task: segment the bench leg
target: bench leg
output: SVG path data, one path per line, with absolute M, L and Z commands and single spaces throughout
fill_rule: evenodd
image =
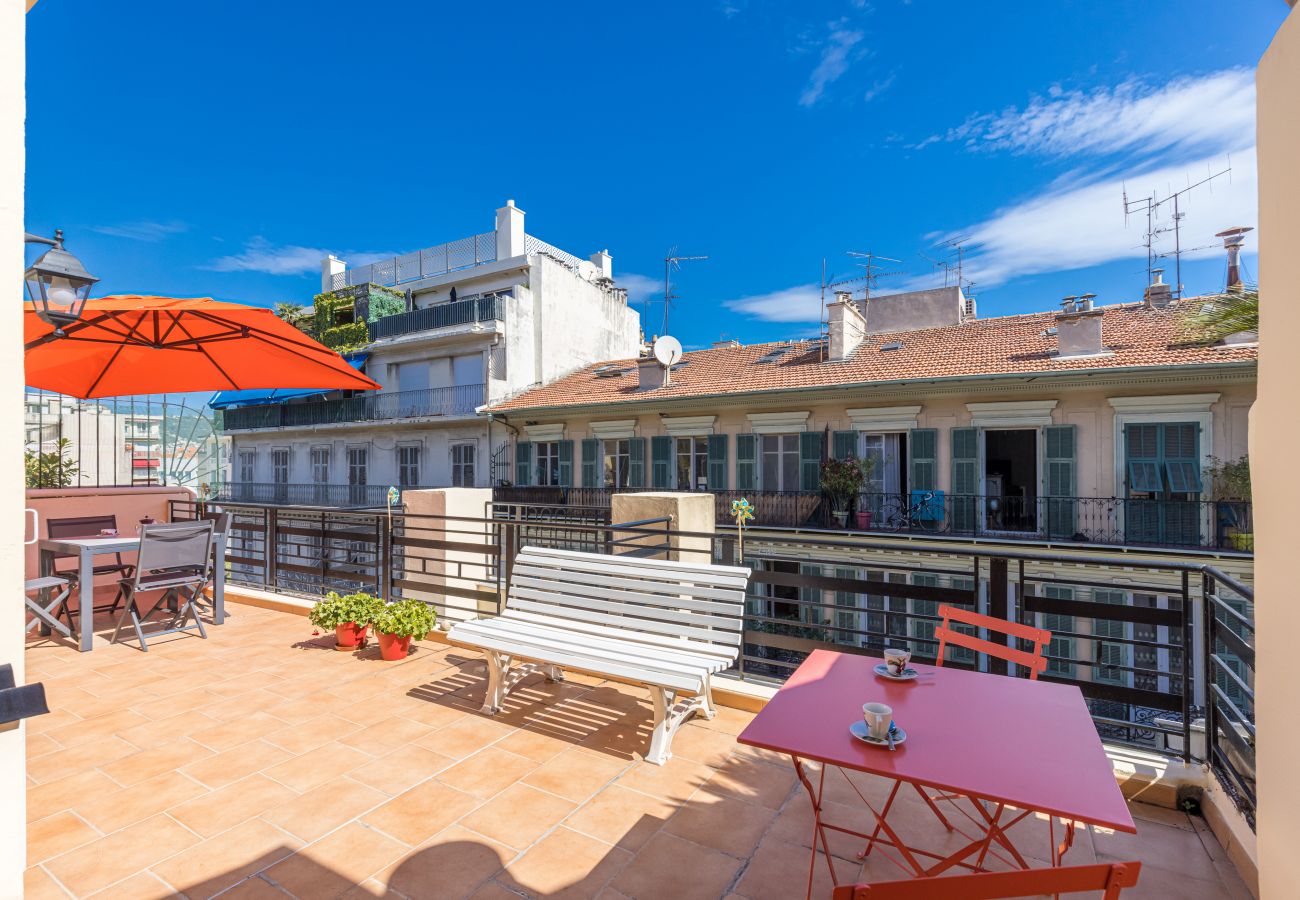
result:
M 700 696 L 702 702 L 698 711 L 702 713 L 706 719 L 712 719 L 716 716 L 717 712 L 712 695 L 712 690 L 711 675 L 706 675 L 704 679 L 703 690 Z
M 501 654 L 495 651 L 487 651 L 488 681 L 482 712 L 489 715 L 496 715 L 500 710 L 504 697 L 504 684 L 506 671 L 509 665 L 509 657 L 503 658 Z
M 545 667 L 546 669 L 546 680 L 551 683 L 564 682 L 564 672 L 559 666 L 553 665 L 549 665 Z
M 651 686 L 650 690 L 654 707 L 654 723 L 650 747 L 645 761 L 657 765 L 664 765 L 671 757 L 671 740 L 683 717 L 677 715 L 675 708 L 675 692 L 662 688 Z

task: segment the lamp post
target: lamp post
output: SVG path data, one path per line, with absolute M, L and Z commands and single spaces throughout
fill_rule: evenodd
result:
M 75 256 L 64 249 L 62 230 L 56 230 L 53 239 L 25 233 L 24 242 L 50 245 L 51 249 L 42 254 L 23 274 L 28 298 L 33 304 L 37 315 L 44 321 L 54 326 L 56 335 L 63 336 L 63 327 L 79 319 L 92 286 L 100 280 L 89 273 Z

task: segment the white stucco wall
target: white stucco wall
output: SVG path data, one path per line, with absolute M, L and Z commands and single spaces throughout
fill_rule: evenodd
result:
M 539 301 L 534 304 L 534 326 L 539 336 L 539 370 L 536 381 L 546 383 L 597 361 L 632 358 L 638 354 L 640 339 L 640 316 L 622 300 L 623 294 L 603 290 L 596 285 L 575 276 L 566 268 L 545 257 L 534 256 L 529 285 Z

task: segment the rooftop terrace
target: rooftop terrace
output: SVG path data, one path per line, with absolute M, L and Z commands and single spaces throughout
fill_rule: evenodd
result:
M 306 618 L 230 603 L 228 621 L 203 640 L 188 635 L 151 643 L 149 653 L 100 640 L 94 653 L 82 654 L 55 640 L 28 637 L 28 679 L 44 681 L 53 713 L 29 720 L 27 897 L 412 897 L 789 898 L 803 894 L 812 814 L 786 760 L 735 743 L 750 714 L 723 707 L 714 721 L 688 721 L 674 741 L 675 758 L 661 768 L 642 763 L 652 716 L 644 690 L 573 674 L 566 683 L 527 682 L 495 719 L 480 714 L 486 667 L 477 653 L 427 641 L 403 662 L 381 662 L 375 648 L 355 655 L 332 651 L 333 636 L 314 636 Z M 1087 828 L 1067 858 L 1071 862 L 1142 860 L 1141 883 L 1125 897 L 1242 898 L 1251 896 L 1202 818 L 1134 803 L 1137 837 Z M 885 880 L 901 874 L 877 855 L 863 867 L 848 844 L 833 847 L 841 879 Z M 1011 832 L 1022 853 L 1045 860 L 1043 830 L 1029 821 Z M 895 824 L 933 836 L 935 825 L 914 797 Z M 840 815 L 859 815 L 845 787 L 831 799 Z M 817 896 L 829 896 L 829 881 L 819 865 Z M 101 616 L 101 638 L 112 623 Z

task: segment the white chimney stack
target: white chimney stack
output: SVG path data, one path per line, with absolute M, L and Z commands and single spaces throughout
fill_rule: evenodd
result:
M 331 254 L 322 259 L 322 292 L 326 293 L 345 286 L 344 276 L 347 268 L 347 263 Z
M 1160 308 L 1167 307 L 1172 301 L 1173 297 L 1171 285 L 1164 283 L 1163 278 L 1163 269 L 1157 268 L 1152 270 L 1154 282 L 1146 288 L 1144 294 L 1144 302 L 1146 306 L 1153 308 Z
M 504 207 L 497 209 L 496 214 L 497 260 L 503 260 L 525 255 L 524 211 L 515 206 L 514 199 L 509 199 Z
M 850 292 L 836 292 L 836 300 L 828 304 L 829 322 L 829 361 L 841 361 L 851 358 L 864 339 L 867 333 L 866 320 Z

